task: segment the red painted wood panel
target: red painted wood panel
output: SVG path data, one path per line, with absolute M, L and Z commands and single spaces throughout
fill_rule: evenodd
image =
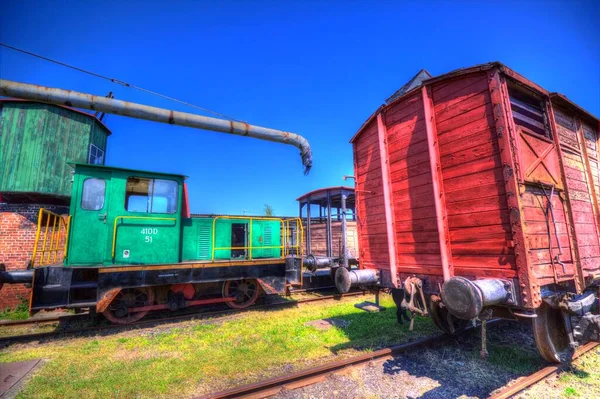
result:
M 396 102 L 386 110 L 386 125 L 388 129 L 392 128 L 395 124 L 409 120 L 418 114 L 422 119 L 422 100 L 419 92 L 409 97 Z
M 504 225 L 476 226 L 454 230 L 450 230 L 450 238 L 452 243 L 457 242 L 469 241 L 474 242 L 487 239 L 499 237 L 503 237 L 508 240 L 511 240 L 510 227 L 509 223 Z
M 470 86 L 480 84 L 483 80 L 487 85 L 487 75 L 484 73 L 480 73 L 462 77 L 452 80 L 441 82 L 433 86 L 432 91 L 434 104 L 434 108 L 443 103 L 443 100 L 447 100 L 448 97 L 460 97 L 466 92 L 479 92 Z
M 489 120 L 489 109 L 490 105 L 488 101 L 488 103 L 479 105 L 454 118 L 444 121 L 437 125 L 439 135 L 442 136 L 446 133 L 465 126 L 476 121 L 485 120 L 485 121 Z
M 374 267 L 382 269 L 389 268 L 389 261 L 387 249 L 387 239 L 382 184 L 381 166 L 376 122 L 374 121 L 365 126 L 363 132 L 354 143 L 354 155 L 356 183 L 356 206 L 359 219 L 357 226 L 359 241 L 359 257 L 363 266 Z
M 483 198 L 474 198 L 461 201 L 447 202 L 447 207 L 448 215 L 452 215 L 469 214 L 473 212 L 492 211 L 505 211 L 507 207 L 506 197 L 503 193 L 502 195 L 496 195 Z
M 443 170 L 445 180 L 450 180 L 456 177 L 460 178 L 463 188 L 475 183 L 466 184 L 465 176 L 471 176 L 479 172 L 485 172 L 497 168 L 499 169 L 502 165 L 498 155 L 498 153 L 464 164 L 449 167 Z M 488 184 L 499 181 L 489 176 L 478 176 L 489 180 L 482 181 L 482 184 Z
M 466 124 L 446 131 L 442 134 L 439 135 L 440 149 L 460 139 L 476 135 L 488 130 L 494 123 L 492 115 L 484 112 L 479 119 L 474 119 Z
M 395 144 L 407 146 L 411 143 L 427 140 L 425 134 L 424 136 L 425 128 L 424 118 L 417 118 L 418 114 L 414 117 L 402 123 L 399 123 L 389 128 L 388 133 L 388 142 L 390 145 Z
M 487 74 L 479 75 L 461 79 L 433 88 L 442 167 L 442 172 L 454 266 L 456 273 L 468 272 L 473 276 L 484 276 L 483 270 L 494 268 L 496 276 L 507 276 L 502 270 L 510 270 L 510 275 L 514 275 L 514 252 L 510 245 L 511 238 L 502 168 L 490 101 Z
M 422 98 L 419 92 L 410 97 L 392 104 L 386 112 L 392 198 L 394 205 L 396 252 L 399 273 L 405 273 L 405 267 L 410 267 L 411 272 L 415 271 L 441 274 L 440 248 L 437 231 L 429 157 Z
M 474 184 L 470 187 L 456 190 L 449 190 L 450 180 L 446 180 L 445 184 L 446 192 L 446 198 L 447 204 L 466 200 L 484 198 L 505 195 L 506 190 L 505 189 L 504 183 L 487 177 L 481 180 L 488 181 L 490 180 L 494 182 L 490 184 Z M 470 179 L 475 176 L 470 175 Z M 490 171 L 494 173 L 494 170 Z
M 413 177 L 420 176 L 425 174 L 429 176 L 430 172 L 429 163 L 419 163 L 421 164 L 411 165 L 404 169 L 398 169 L 391 172 L 391 179 L 395 182 L 405 180 L 409 178 L 409 177 Z

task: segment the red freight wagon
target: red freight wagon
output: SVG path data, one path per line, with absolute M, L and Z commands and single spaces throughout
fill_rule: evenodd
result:
M 492 63 L 456 71 L 433 78 L 424 70 L 393 96 L 368 119 L 352 139 L 354 154 L 360 259 L 360 272 L 340 270 L 337 275 L 338 285 L 343 291 L 348 285 L 366 285 L 374 280 L 379 287 L 404 290 L 404 307 L 418 313 L 431 314 L 438 327 L 448 332 L 460 330 L 472 318 L 497 317 L 532 320 L 537 344 L 542 356 L 551 361 L 567 360 L 580 342 L 598 339 L 600 324 L 598 313 L 598 293 L 600 277 L 599 202 L 600 192 L 598 146 L 599 120 L 560 94 L 550 93 L 500 63 Z

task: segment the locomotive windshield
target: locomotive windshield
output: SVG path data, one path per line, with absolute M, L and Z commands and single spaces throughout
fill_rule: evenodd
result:
M 125 204 L 126 210 L 132 212 L 155 213 L 175 213 L 177 210 L 178 188 L 177 182 L 170 180 L 152 179 L 137 177 L 129 177 L 127 180 Z

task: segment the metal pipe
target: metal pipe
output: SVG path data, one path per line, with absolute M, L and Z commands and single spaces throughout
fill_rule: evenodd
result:
M 32 269 L 25 270 L 18 270 L 8 271 L 0 270 L 0 288 L 4 284 L 23 284 L 32 283 L 34 270 Z
M 443 284 L 441 293 L 443 303 L 451 314 L 461 319 L 468 320 L 472 319 L 480 314 L 483 308 L 496 305 L 507 305 L 514 304 L 514 289 L 512 284 L 509 280 L 491 279 L 469 280 L 463 277 L 453 277 Z
M 341 266 L 348 269 L 348 263 L 347 242 L 346 244 L 347 238 L 347 232 L 346 209 L 346 203 L 347 195 L 345 191 L 341 191 L 341 211 L 342 221 L 341 225 L 342 235 L 342 247 Z
M 244 136 L 296 146 L 300 151 L 305 175 L 309 172 L 312 165 L 312 153 L 308 141 L 303 137 L 293 133 L 251 125 L 244 122 L 237 122 L 194 114 L 176 111 L 108 98 L 79 92 L 23 83 L 0 79 L 0 95 L 60 105 L 85 109 L 165 123 Z
M 306 239 L 306 250 L 307 254 L 311 254 L 311 208 L 310 210 L 311 205 L 310 200 L 310 196 L 308 196 L 307 201 L 307 227 L 306 232 L 307 230 Z
M 310 254 L 304 259 L 303 264 L 309 272 L 314 272 L 318 269 L 322 269 L 331 266 L 333 262 L 332 258 L 326 257 L 318 257 Z
M 349 270 L 343 267 L 339 267 L 336 271 L 334 278 L 336 287 L 340 293 L 345 293 L 349 292 L 350 288 L 355 287 L 360 285 L 365 286 L 377 286 L 379 283 L 379 278 L 378 271 L 374 269 Z
M 332 233 L 331 218 L 331 193 L 329 189 L 327 192 L 327 208 L 326 231 L 326 241 L 327 239 L 326 246 L 327 246 L 326 251 L 328 257 L 333 257 L 333 247 L 332 249 L 333 243 Z

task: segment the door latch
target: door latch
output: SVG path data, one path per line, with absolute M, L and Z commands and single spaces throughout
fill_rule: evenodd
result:
M 105 214 L 98 214 L 98 219 L 102 221 L 106 224 L 107 217 L 107 213 L 103 213 Z

